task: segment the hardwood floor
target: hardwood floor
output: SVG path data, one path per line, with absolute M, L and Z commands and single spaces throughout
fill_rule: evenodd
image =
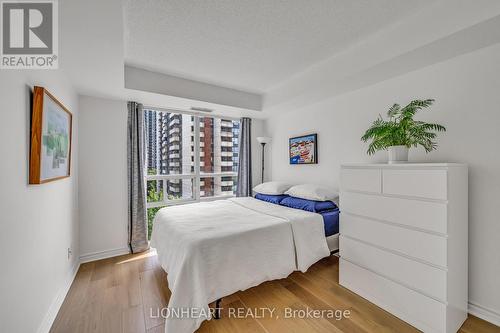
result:
M 222 304 L 222 320 L 204 321 L 198 332 L 219 332 L 223 333 L 242 332 L 256 333 L 277 332 L 418 332 L 416 329 L 346 289 L 338 285 L 338 257 L 332 256 L 322 260 L 311 267 L 306 274 L 296 272 L 285 279 L 267 282 L 248 290 L 239 292 L 223 299 Z M 164 333 L 164 319 L 155 317 L 158 310 L 167 306 L 170 294 L 167 284 L 166 274 L 159 265 L 154 250 L 143 254 L 127 255 L 84 264 L 81 267 L 51 329 L 51 333 L 101 332 Z M 350 310 L 350 317 L 339 320 L 325 317 L 317 319 L 297 318 L 283 319 L 285 308 L 296 310 L 318 309 Z M 465 333 L 500 332 L 500 328 L 470 315 L 459 332 Z M 272 317 L 268 314 L 262 318 L 252 318 L 238 319 L 228 315 L 237 311 L 251 311 L 255 316 L 263 314 L 256 310 L 264 307 L 277 308 Z

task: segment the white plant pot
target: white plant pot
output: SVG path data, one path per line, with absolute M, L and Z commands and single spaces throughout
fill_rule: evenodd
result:
M 408 162 L 408 151 L 409 151 L 408 147 L 407 147 L 403 145 L 399 146 L 390 146 L 388 149 L 389 155 L 389 159 L 388 163 L 391 164 L 404 163 Z

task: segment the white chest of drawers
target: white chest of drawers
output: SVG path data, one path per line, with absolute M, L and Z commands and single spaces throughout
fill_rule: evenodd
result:
M 468 284 L 468 166 L 461 164 L 435 163 L 409 164 L 394 165 L 380 164 L 353 164 L 341 166 L 340 219 L 340 265 L 339 280 L 340 284 L 390 312 L 424 332 L 456 332 L 467 318 Z

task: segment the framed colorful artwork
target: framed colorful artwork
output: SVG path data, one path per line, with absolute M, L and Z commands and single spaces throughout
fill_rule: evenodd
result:
M 290 164 L 318 164 L 318 152 L 317 148 L 318 144 L 317 139 L 317 134 L 311 134 L 298 137 L 294 137 L 289 139 L 289 158 Z
M 29 184 L 40 184 L 68 177 L 70 176 L 71 162 L 72 114 L 68 109 L 43 87 L 34 86 L 33 96 L 31 124 L 31 139 L 29 171 Z

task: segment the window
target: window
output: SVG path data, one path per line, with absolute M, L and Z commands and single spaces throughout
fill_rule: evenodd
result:
M 152 221 L 157 210 L 164 206 L 218 199 L 234 196 L 236 190 L 239 153 L 239 134 L 240 124 L 238 120 L 234 120 L 214 117 L 195 116 L 186 114 L 146 109 L 144 113 L 145 121 L 145 132 L 147 175 L 147 200 L 149 232 L 151 235 Z

